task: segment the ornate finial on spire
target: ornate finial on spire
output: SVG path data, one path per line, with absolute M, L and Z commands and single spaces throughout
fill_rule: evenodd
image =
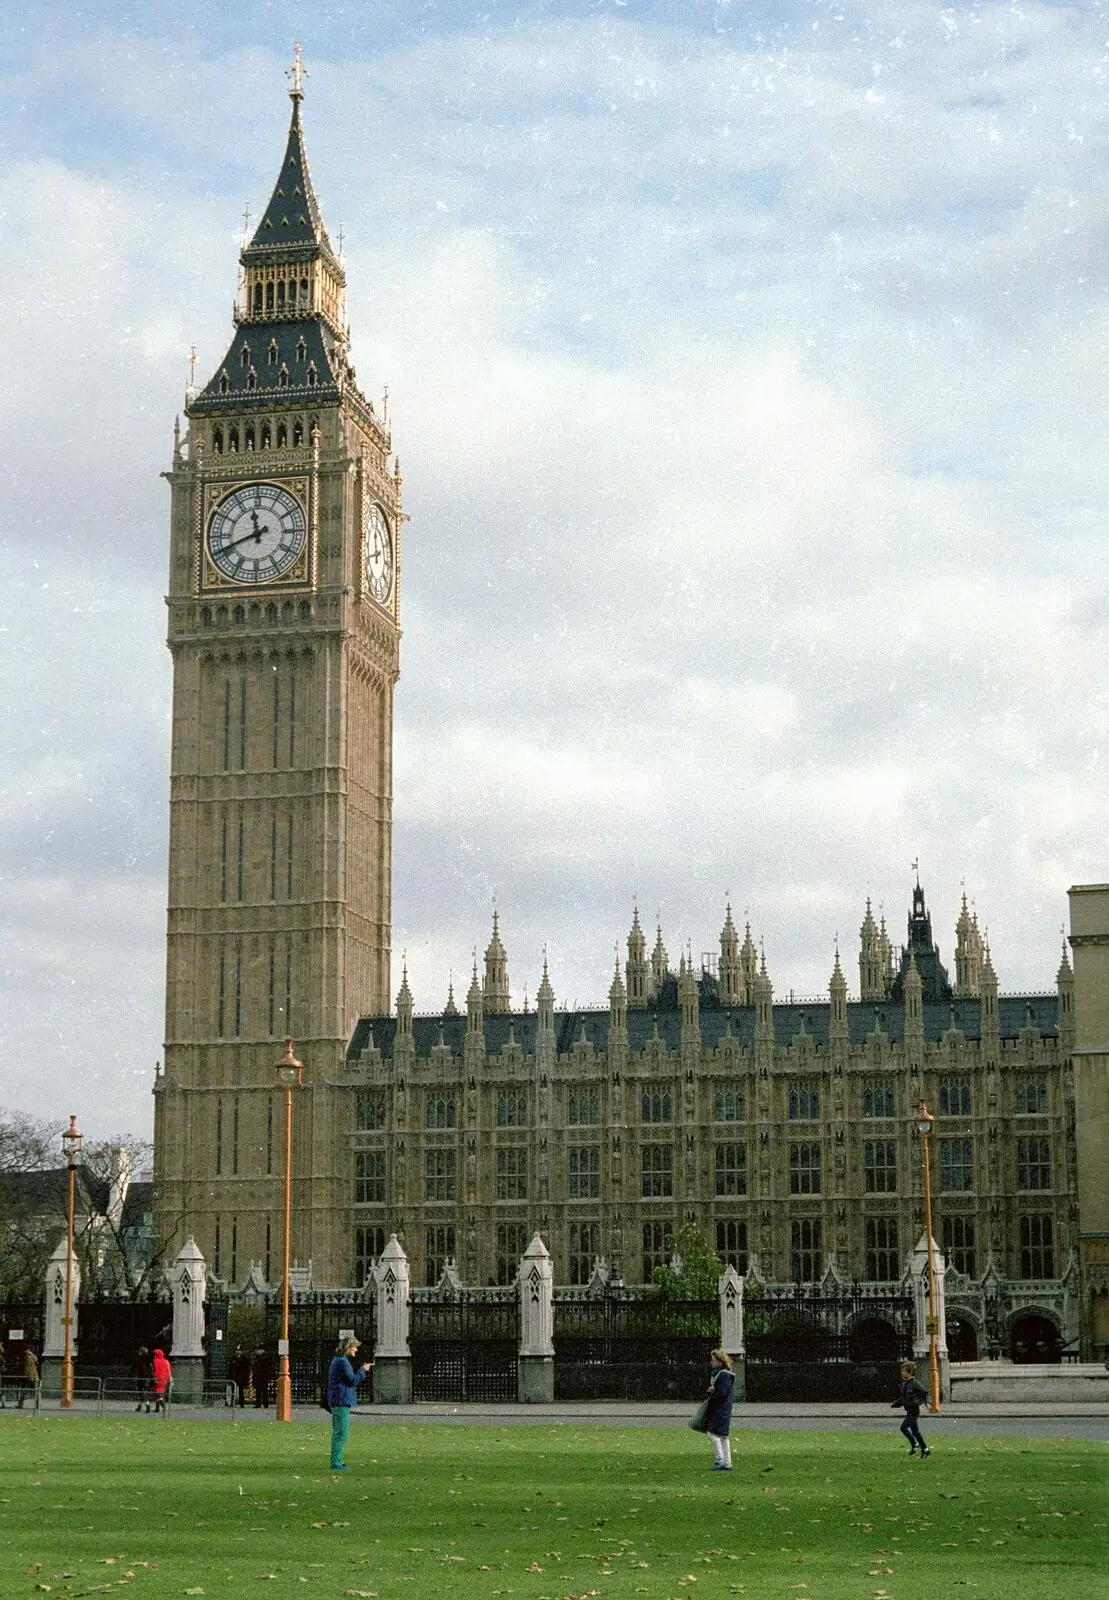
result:
M 343 246 L 345 235 L 344 226 L 340 224 L 337 237 L 338 253 L 341 260 L 343 253 Z
M 189 386 L 190 390 L 195 388 L 195 376 L 197 357 L 197 352 L 195 343 L 191 343 L 189 357 Z
M 290 67 L 286 69 L 286 76 L 290 78 L 293 85 L 289 92 L 292 99 L 298 101 L 304 98 L 302 79 L 309 75 L 307 69 L 303 66 L 302 59 L 301 45 L 299 41 L 294 45 L 294 58 Z
M 388 418 L 388 412 L 389 392 L 388 385 L 385 385 L 383 391 L 382 407 L 383 411 L 383 419 L 387 424 Z
M 920 888 L 919 871 L 919 856 L 910 864 L 916 876 L 916 887 Z

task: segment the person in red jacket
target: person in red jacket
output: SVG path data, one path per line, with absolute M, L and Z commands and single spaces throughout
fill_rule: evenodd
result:
M 171 1365 L 160 1348 L 153 1350 L 151 1391 L 155 1402 L 155 1413 L 166 1411 L 166 1406 L 172 1375 Z

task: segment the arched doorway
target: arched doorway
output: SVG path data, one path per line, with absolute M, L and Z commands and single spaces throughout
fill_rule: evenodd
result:
M 945 1324 L 949 1361 L 954 1362 L 970 1362 L 978 1359 L 978 1337 L 976 1328 L 967 1318 L 956 1316 L 948 1316 Z
M 1015 1318 L 1010 1327 L 1009 1350 L 1010 1357 L 1014 1362 L 1052 1364 L 1061 1362 L 1062 1340 L 1056 1325 L 1047 1317 L 1034 1313 L 1026 1313 Z
M 896 1330 L 890 1322 L 881 1318 L 873 1317 L 860 1320 L 851 1330 L 849 1336 L 849 1351 L 851 1359 L 858 1362 L 889 1361 L 896 1360 L 898 1355 L 898 1342 Z

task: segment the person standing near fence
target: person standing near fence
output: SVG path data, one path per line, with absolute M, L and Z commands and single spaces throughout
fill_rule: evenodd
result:
M 343 1457 L 350 1426 L 350 1410 L 357 1402 L 357 1388 L 366 1378 L 372 1369 L 372 1361 L 364 1362 L 356 1373 L 352 1359 L 361 1345 L 357 1338 L 351 1336 L 344 1341 L 331 1361 L 328 1375 L 326 1401 L 332 1419 L 330 1465 L 333 1472 L 350 1470 L 344 1463 Z
M 255 1350 L 251 1364 L 254 1392 L 254 1403 L 256 1408 L 268 1408 L 271 1402 L 271 1393 L 276 1369 L 274 1356 L 266 1349 L 260 1347 Z
M 147 1347 L 140 1345 L 130 1364 L 129 1375 L 134 1384 L 137 1397 L 136 1412 L 141 1412 L 145 1401 L 147 1411 L 150 1411 L 150 1394 L 151 1374 L 150 1355 Z
M 715 1459 L 710 1471 L 732 1470 L 730 1447 L 730 1428 L 734 1379 L 733 1363 L 729 1355 L 720 1348 L 711 1352 L 711 1375 L 709 1389 L 709 1402 L 704 1421 L 705 1430 L 713 1444 Z
M 24 1348 L 23 1367 L 23 1386 L 20 1390 L 18 1401 L 18 1407 L 23 1408 L 28 1390 L 33 1395 L 39 1384 L 40 1380 L 38 1362 L 33 1347 L 28 1343 Z
M 155 1414 L 165 1412 L 172 1378 L 172 1371 L 170 1363 L 160 1348 L 156 1348 L 153 1353 L 151 1391 L 154 1401 Z

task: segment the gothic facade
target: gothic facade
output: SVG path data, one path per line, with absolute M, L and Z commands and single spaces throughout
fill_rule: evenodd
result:
M 559 1282 L 584 1283 L 600 1258 L 629 1282 L 648 1280 L 683 1224 L 696 1223 L 726 1260 L 767 1279 L 812 1281 L 829 1272 L 882 1283 L 897 1279 L 922 1228 L 922 1153 L 913 1118 L 921 1099 L 934 1111 L 935 1232 L 953 1273 L 949 1301 L 978 1323 L 989 1283 L 1010 1285 L 1010 1305 L 1037 1305 L 1068 1341 L 1078 1259 L 1088 1348 L 1109 1341 L 1109 1221 L 1097 1210 L 1109 1132 L 1109 891 L 1080 901 L 1074 974 L 1065 952 L 1054 983 L 1033 996 L 1002 996 L 987 946 L 965 901 L 956 930 L 953 977 L 943 963 L 918 882 L 902 950 L 865 908 L 855 1001 L 836 953 L 826 997 L 776 1004 L 767 963 L 727 910 L 716 957 L 672 966 L 660 930 L 650 952 L 637 913 L 602 1008 L 560 1009 L 546 969 L 534 1009 L 512 1012 L 506 951 L 498 924 L 461 1010 L 417 1016 L 406 975 L 390 1008 L 392 721 L 400 635 L 401 484 L 386 413 L 361 392 L 351 360 L 343 265 L 324 224 L 305 156 L 298 60 L 287 143 L 274 192 L 242 254 L 232 340 L 206 386 L 191 389 L 172 455 L 169 638 L 174 670 L 165 1063 L 155 1085 L 155 1232 L 171 1256 L 188 1233 L 223 1280 L 275 1279 L 281 1255 L 283 1107 L 274 1064 L 290 1034 L 306 1067 L 295 1101 L 292 1255 L 319 1285 L 357 1286 L 393 1231 L 404 1240 L 417 1282 L 436 1281 L 450 1260 L 469 1282 L 505 1281 L 534 1232 L 544 1235 Z M 1086 1108 L 1076 1138 L 1075 1061 Z

